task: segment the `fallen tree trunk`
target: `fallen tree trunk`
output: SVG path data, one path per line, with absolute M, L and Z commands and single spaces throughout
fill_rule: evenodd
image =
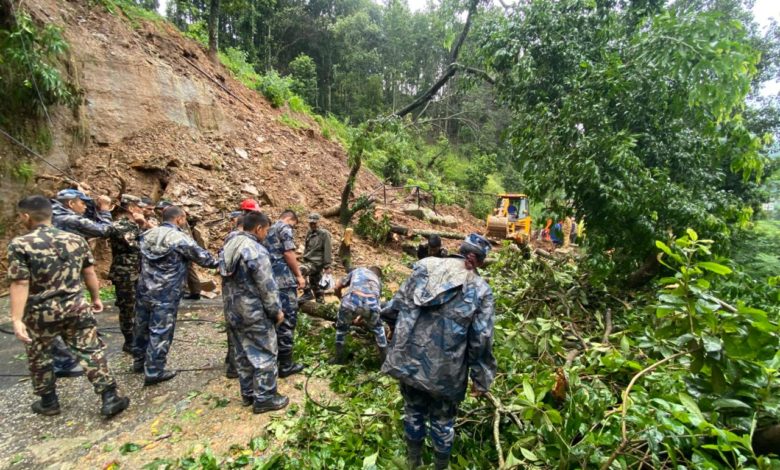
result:
M 308 301 L 300 304 L 300 310 L 310 316 L 333 322 L 337 321 L 336 320 L 338 304 L 322 304 L 312 301 Z
M 442 238 L 455 239 L 459 240 L 465 238 L 465 234 L 454 232 L 439 231 L 415 229 L 399 225 L 392 224 L 390 229 L 391 233 L 394 233 L 406 236 L 413 236 L 417 235 L 426 237 L 430 237 L 432 235 L 436 235 Z

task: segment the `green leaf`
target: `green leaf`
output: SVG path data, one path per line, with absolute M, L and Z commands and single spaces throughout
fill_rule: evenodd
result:
M 537 461 L 540 459 L 533 452 L 527 449 L 521 447 L 520 450 L 524 458 L 531 461 Z
M 668 255 L 672 256 L 672 251 L 668 245 L 667 245 L 663 242 L 659 240 L 656 240 L 655 244 L 657 248 L 658 248 L 662 251 Z
M 687 234 L 689 238 L 693 241 L 697 241 L 698 239 L 698 235 L 693 229 L 689 228 L 686 231 Z
M 688 415 L 692 425 L 699 427 L 703 424 L 707 422 L 705 418 L 697 404 L 692 397 L 682 392 L 677 395 L 682 405 L 685 407 L 688 412 Z
M 697 263 L 697 266 L 719 275 L 727 275 L 732 273 L 732 271 L 729 267 L 713 262 L 703 261 Z
M 362 468 L 364 470 L 372 470 L 376 468 L 376 463 L 378 456 L 378 452 L 376 452 L 366 457 L 363 459 Z
M 531 403 L 535 403 L 535 394 L 533 389 L 530 383 L 527 379 L 524 379 L 523 384 L 523 390 L 525 398 Z
M 739 410 L 752 411 L 752 407 L 745 403 L 739 400 L 735 399 L 725 398 L 720 399 L 716 400 L 712 403 L 713 408 L 717 410 Z
M 125 455 L 129 453 L 133 453 L 139 451 L 141 448 L 141 446 L 137 444 L 130 442 L 123 444 L 119 449 L 121 455 Z

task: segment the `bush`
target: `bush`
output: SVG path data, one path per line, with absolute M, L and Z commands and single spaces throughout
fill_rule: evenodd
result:
M 355 228 L 355 232 L 360 236 L 367 239 L 374 244 L 384 244 L 387 240 L 391 228 L 390 219 L 387 214 L 383 214 L 379 220 L 375 219 L 373 212 L 365 210 L 358 220 L 358 222 Z
M 284 105 L 293 95 L 292 88 L 294 82 L 292 78 L 280 76 L 274 69 L 268 73 L 259 77 L 258 82 L 255 88 L 262 93 L 271 103 L 274 108 L 278 108 Z
M 183 34 L 187 37 L 194 40 L 199 43 L 204 47 L 208 47 L 208 30 L 207 23 L 203 20 L 199 20 L 188 25 L 187 30 Z
M 290 76 L 294 79 L 292 86 L 292 91 L 301 97 L 311 106 L 316 106 L 318 89 L 317 84 L 317 79 L 316 62 L 306 54 L 300 53 L 289 65 Z
M 218 56 L 220 61 L 225 67 L 229 69 L 236 79 L 249 88 L 256 89 L 261 82 L 263 77 L 256 72 L 253 65 L 247 61 L 247 53 L 240 49 L 231 47 L 219 52 Z

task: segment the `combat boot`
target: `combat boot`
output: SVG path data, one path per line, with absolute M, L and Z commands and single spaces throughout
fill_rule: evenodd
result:
M 61 412 L 57 396 L 55 391 L 52 391 L 43 395 L 39 401 L 34 402 L 31 406 L 32 411 L 38 414 L 49 416 L 57 415 Z
M 64 370 L 59 370 L 55 368 L 55 377 L 60 378 L 68 378 L 79 377 L 84 375 L 84 370 L 79 363 L 70 369 Z
M 272 397 L 265 400 L 259 401 L 255 401 L 253 404 L 253 413 L 258 414 L 266 412 L 273 411 L 281 409 L 285 407 L 289 404 L 289 399 L 285 396 L 277 394 Z
M 335 356 L 330 359 L 328 363 L 333 364 L 341 365 L 346 364 L 347 360 L 345 349 L 345 344 L 340 344 L 336 343 L 335 346 Z
M 436 452 L 434 458 L 434 470 L 446 470 L 449 466 L 450 454 L 444 454 Z
M 162 382 L 168 381 L 176 376 L 176 371 L 172 371 L 164 370 L 159 376 L 151 377 L 145 377 L 144 384 L 145 387 L 155 385 Z
M 132 369 L 133 374 L 134 373 L 143 373 L 144 371 L 144 366 L 145 360 L 144 358 L 138 359 L 140 358 L 134 358 Z
M 239 375 L 235 367 L 229 362 L 226 363 L 225 377 L 229 379 L 235 379 L 239 377 Z
M 280 354 L 279 353 L 278 362 L 278 377 L 283 378 L 299 373 L 306 367 L 302 364 L 294 363 L 292 360 L 292 351 Z
M 130 399 L 126 397 L 122 397 L 117 394 L 116 388 L 112 388 L 102 392 L 102 401 L 101 414 L 107 418 L 113 417 L 128 408 L 130 401 Z
M 133 354 L 133 337 L 132 333 L 123 333 L 124 339 L 124 343 L 122 349 L 122 351 L 128 354 Z
M 410 470 L 414 470 L 421 466 L 422 462 L 422 456 L 423 440 L 415 441 L 408 439 L 406 440 L 407 446 L 407 465 Z

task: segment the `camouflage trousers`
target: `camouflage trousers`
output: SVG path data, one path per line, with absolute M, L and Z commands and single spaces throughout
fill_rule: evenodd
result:
M 344 344 L 352 322 L 358 315 L 362 317 L 368 327 L 374 334 L 377 345 L 382 348 L 388 346 L 383 323 L 380 317 L 381 308 L 377 297 L 364 297 L 353 293 L 344 297 L 341 302 L 336 321 L 336 344 Z
M 430 425 L 430 435 L 434 449 L 437 453 L 450 455 L 455 435 L 454 425 L 458 407 L 458 403 L 439 397 L 435 397 L 428 393 L 401 383 L 400 388 L 404 401 L 404 429 L 407 440 L 418 442 L 424 440 L 426 433 L 426 425 Z
M 300 267 L 302 274 L 306 280 L 306 285 L 304 288 L 304 294 L 311 291 L 316 298 L 322 297 L 323 293 L 319 285 L 323 275 L 323 268 L 321 265 L 317 265 L 310 263 L 303 263 Z
M 35 394 L 41 396 L 55 391 L 55 378 L 51 350 L 55 341 L 60 340 L 78 360 L 85 370 L 86 376 L 93 386 L 96 393 L 101 393 L 116 386 L 115 380 L 108 367 L 105 355 L 105 346 L 98 334 L 95 318 L 90 311 L 75 317 L 71 317 L 41 326 L 25 322 L 32 342 L 26 345 L 26 349 L 33 388 Z
M 135 364 L 143 364 L 146 378 L 160 377 L 165 368 L 167 357 L 174 335 L 179 299 L 168 302 L 162 302 L 151 299 L 140 299 L 136 299 L 133 353 Z
M 135 297 L 137 278 L 118 275 L 111 279 L 115 287 L 115 293 L 116 297 L 115 304 L 119 311 L 119 321 L 122 334 L 126 336 L 132 335 L 134 330 L 135 306 L 136 301 Z
M 242 397 L 252 397 L 255 401 L 265 400 L 275 396 L 277 388 L 276 382 L 277 376 L 277 337 L 274 325 L 270 320 L 262 320 L 249 325 L 234 326 L 228 325 L 227 329 L 233 347 Z
M 297 322 L 298 305 L 297 288 L 279 288 L 279 297 L 281 308 L 284 314 L 284 321 L 280 325 L 276 326 L 276 333 L 278 345 L 278 355 L 283 356 L 287 354 L 292 354 L 294 343 L 294 333 Z

